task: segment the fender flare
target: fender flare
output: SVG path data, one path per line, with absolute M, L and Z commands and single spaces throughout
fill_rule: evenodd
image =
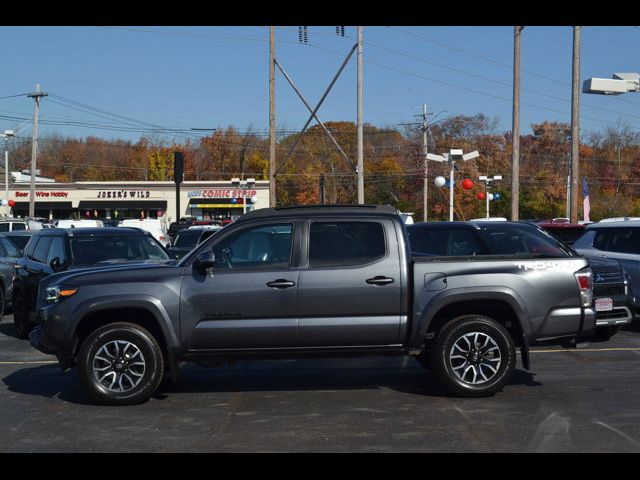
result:
M 417 332 L 418 338 L 425 338 L 428 330 L 437 313 L 447 306 L 460 302 L 495 300 L 507 303 L 515 313 L 524 337 L 527 337 L 532 334 L 530 323 L 528 321 L 529 315 L 525 303 L 519 295 L 515 291 L 508 287 L 500 286 L 476 286 L 472 287 L 461 287 L 443 291 L 436 294 L 425 306 L 419 317 L 417 328 Z
M 140 308 L 146 310 L 153 315 L 161 330 L 166 342 L 167 349 L 170 351 L 180 346 L 178 335 L 175 329 L 168 313 L 158 298 L 148 295 L 139 295 L 133 294 L 127 295 L 107 296 L 89 300 L 82 303 L 76 308 L 72 323 L 74 334 L 81 320 L 87 315 L 106 310 L 128 308 Z

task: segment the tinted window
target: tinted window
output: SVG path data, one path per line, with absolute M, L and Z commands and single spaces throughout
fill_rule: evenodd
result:
M 9 231 L 10 223 L 4 222 L 6 223 L 0 223 L 0 232 L 5 232 Z
M 22 230 L 26 230 L 26 225 L 22 223 L 13 223 L 12 230 L 15 231 Z
M 216 268 L 223 269 L 278 268 L 285 268 L 290 266 L 293 228 L 292 224 L 281 224 L 279 225 L 260 226 L 236 232 L 214 246 L 213 251 L 216 257 Z
M 415 255 L 458 256 L 530 254 L 553 257 L 564 257 L 572 255 L 571 251 L 556 239 L 534 227 L 530 227 L 518 225 L 500 225 L 482 226 L 479 230 L 462 228 L 431 228 L 421 225 L 407 227 L 412 253 Z
M 107 236 L 79 237 L 72 238 L 70 242 L 73 261 L 75 265 L 91 265 L 100 263 L 154 260 L 168 260 L 169 257 L 162 247 L 149 235 L 109 235 Z
M 333 266 L 354 265 L 367 263 L 384 256 L 386 252 L 386 247 L 383 226 L 376 222 L 313 222 L 310 226 L 309 255 L 309 266 Z
M 184 230 L 179 232 L 175 240 L 174 245 L 175 247 L 186 248 L 193 248 L 197 244 L 199 239 L 202 234 L 202 230 Z
M 640 254 L 640 229 L 636 228 L 609 228 L 597 230 L 594 246 L 599 249 L 621 253 Z
M 32 236 L 22 235 L 7 235 L 7 237 L 20 251 L 24 251 L 25 248 L 31 237 Z
M 64 264 L 66 261 L 66 252 L 65 237 L 57 236 L 53 238 L 49 250 L 47 261 L 48 265 L 54 258 L 58 258 L 61 264 Z
M 6 255 L 7 256 L 11 258 L 18 258 L 20 257 L 20 253 L 18 249 L 12 242 L 5 238 L 0 238 L 0 242 L 1 242 Z
M 449 232 L 443 229 L 429 228 L 424 228 L 409 226 L 407 230 L 411 247 L 412 253 L 419 255 L 440 256 L 445 256 L 447 247 Z
M 478 232 L 480 237 L 486 245 L 490 254 L 502 254 L 506 255 L 515 254 L 532 254 L 551 257 L 565 257 L 574 255 L 570 249 L 554 238 L 540 230 L 534 227 L 529 227 L 519 226 L 500 227 L 496 226 L 486 227 L 482 227 Z
M 32 258 L 35 261 L 39 263 L 46 263 L 48 253 L 52 238 L 48 236 L 41 236 L 33 251 Z

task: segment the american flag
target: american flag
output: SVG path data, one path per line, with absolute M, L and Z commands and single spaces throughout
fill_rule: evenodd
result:
M 583 205 L 583 213 L 584 221 L 587 222 L 589 221 L 590 206 L 589 191 L 586 177 L 583 177 L 582 183 Z

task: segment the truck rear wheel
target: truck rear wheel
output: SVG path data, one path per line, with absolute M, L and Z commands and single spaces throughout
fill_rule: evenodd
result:
M 446 324 L 438 333 L 430 351 L 429 365 L 436 378 L 453 394 L 465 397 L 481 397 L 493 395 L 509 382 L 515 368 L 515 346 L 510 334 L 502 325 L 489 317 L 478 315 L 466 315 L 457 318 Z
M 101 403 L 112 405 L 130 405 L 146 402 L 157 388 L 163 377 L 164 367 L 162 351 L 154 336 L 139 325 L 124 322 L 109 324 L 98 329 L 89 335 L 82 344 L 78 356 L 79 379 L 91 398 Z

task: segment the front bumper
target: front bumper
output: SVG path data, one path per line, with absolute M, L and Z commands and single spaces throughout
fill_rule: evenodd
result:
M 70 356 L 72 339 L 69 319 L 71 318 L 69 309 L 62 303 L 47 305 L 39 308 L 36 313 L 36 325 L 29 334 L 29 340 L 31 345 L 38 350 L 46 354 L 55 355 L 63 369 L 70 368 L 71 364 Z

